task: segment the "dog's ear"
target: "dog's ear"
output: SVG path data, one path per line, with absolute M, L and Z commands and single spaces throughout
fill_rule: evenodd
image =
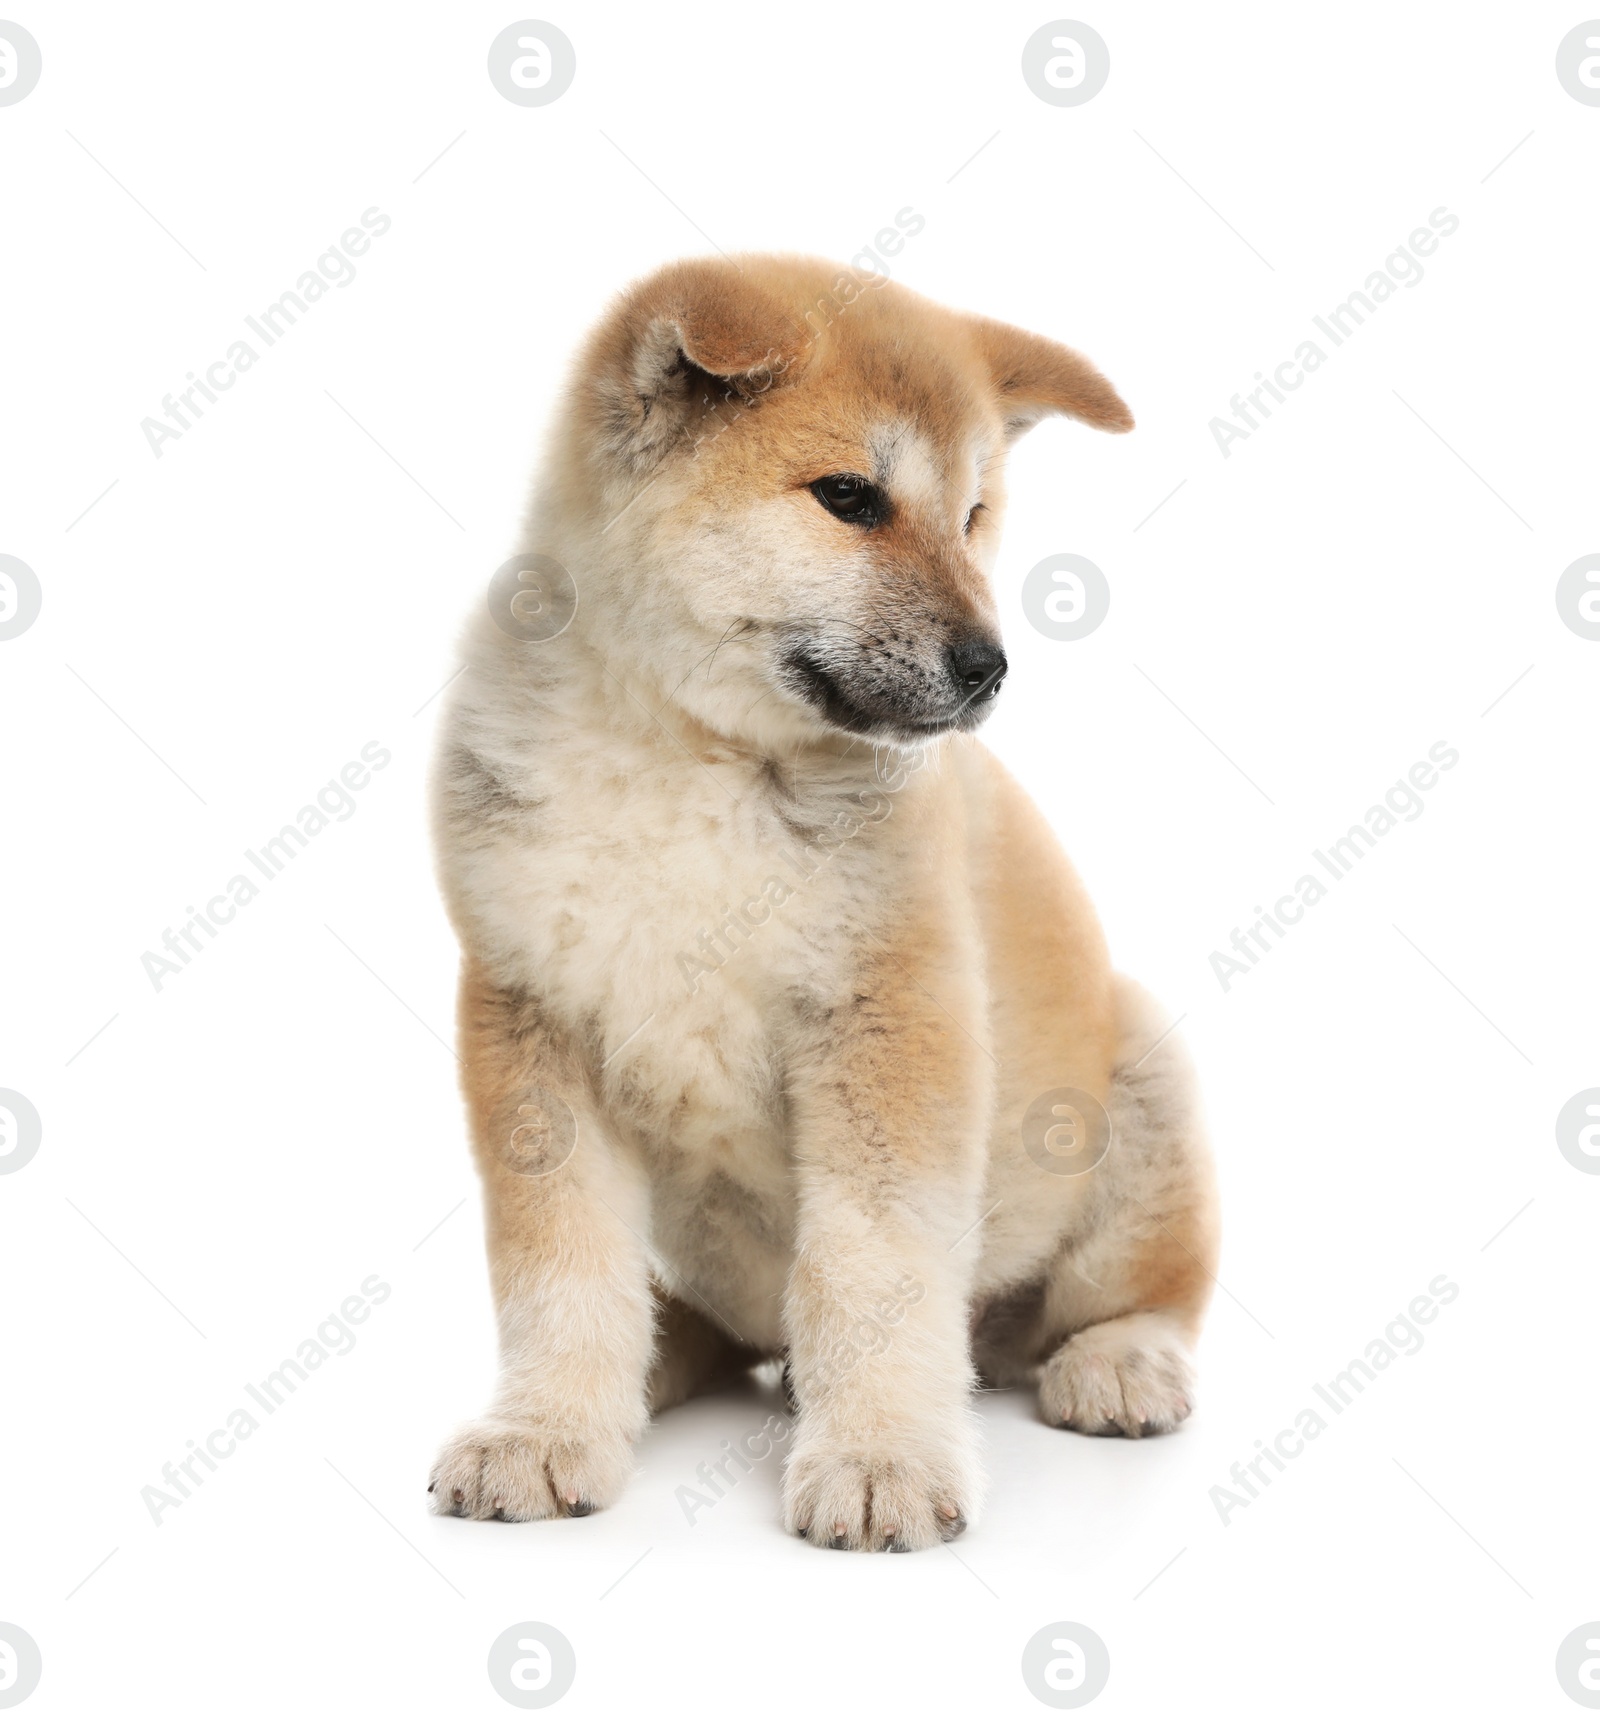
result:
M 1013 440 L 1050 413 L 1064 413 L 1102 430 L 1124 432 L 1134 428 L 1133 416 L 1109 381 L 1082 355 L 1047 338 L 993 320 L 973 318 L 980 350 L 1000 401 L 1008 439 Z
M 698 423 L 716 415 L 725 423 L 793 374 L 807 334 L 776 297 L 730 260 L 690 260 L 669 266 L 625 292 L 598 333 L 584 376 L 607 443 L 636 466 L 653 463 Z

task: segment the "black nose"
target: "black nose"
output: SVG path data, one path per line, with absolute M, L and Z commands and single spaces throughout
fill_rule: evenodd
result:
M 994 694 L 998 689 L 1009 665 L 998 643 L 976 637 L 955 644 L 947 650 L 947 660 L 957 687 L 971 697 Z

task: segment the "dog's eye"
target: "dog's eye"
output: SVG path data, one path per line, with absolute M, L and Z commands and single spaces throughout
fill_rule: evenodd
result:
M 886 502 L 880 490 L 861 476 L 850 474 L 838 474 L 824 477 L 813 483 L 810 489 L 819 502 L 835 517 L 867 527 L 876 526 L 886 514 Z
M 988 508 L 981 502 L 973 505 L 966 516 L 963 528 L 964 535 L 971 535 L 981 514 Z

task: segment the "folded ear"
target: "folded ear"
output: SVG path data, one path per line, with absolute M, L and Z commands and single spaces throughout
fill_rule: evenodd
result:
M 974 319 L 980 351 L 987 362 L 1002 409 L 1008 438 L 1014 439 L 1050 413 L 1063 413 L 1103 430 L 1121 432 L 1132 430 L 1134 422 L 1130 411 L 1107 379 L 1085 357 L 1054 341 L 994 320 Z
M 607 443 L 637 464 L 658 459 L 694 424 L 718 412 L 724 420 L 745 409 L 794 371 L 806 334 L 778 299 L 730 260 L 691 260 L 671 265 L 626 291 L 595 335 L 582 378 L 599 413 Z

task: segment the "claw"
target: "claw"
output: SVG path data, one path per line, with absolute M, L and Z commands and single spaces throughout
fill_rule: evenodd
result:
M 936 1504 L 936 1510 L 941 1524 L 943 1541 L 948 1542 L 959 1536 L 966 1530 L 967 1523 L 956 1504 L 946 1501 Z

